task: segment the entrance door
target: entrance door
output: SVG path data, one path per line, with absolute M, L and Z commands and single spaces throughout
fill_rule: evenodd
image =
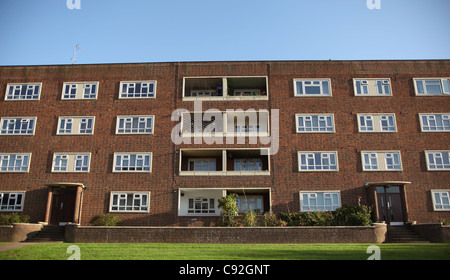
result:
M 384 221 L 391 225 L 404 225 L 403 205 L 403 201 L 401 192 L 399 186 L 380 186 L 376 187 L 377 201 L 377 205 L 378 217 L 380 221 Z
M 76 196 L 77 192 L 76 188 L 55 187 L 53 190 L 52 199 L 51 210 L 50 223 L 55 225 L 64 224 L 68 222 L 74 222 L 74 216 Z

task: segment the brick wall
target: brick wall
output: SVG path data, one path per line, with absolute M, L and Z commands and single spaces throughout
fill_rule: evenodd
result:
M 272 243 L 276 244 L 297 243 L 381 243 L 385 240 L 386 224 L 375 224 L 374 226 L 366 227 L 268 227 L 242 228 L 216 227 L 90 227 L 74 225 L 70 225 L 66 227 L 66 242 L 75 243 L 118 243 L 122 242 L 129 243 L 218 243 L 246 243 L 261 244 Z

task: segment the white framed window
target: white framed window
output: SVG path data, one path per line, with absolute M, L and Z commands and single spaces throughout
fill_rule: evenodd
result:
M 63 100 L 71 100 L 92 99 L 97 99 L 98 90 L 99 86 L 99 82 L 95 81 L 96 82 L 66 82 L 63 84 L 62 99 Z
M 124 81 L 120 83 L 120 92 L 119 97 L 120 99 L 133 98 L 155 98 L 156 94 L 156 81 Z
M 299 170 L 300 172 L 309 171 L 338 171 L 338 163 L 337 152 L 298 152 Z
M 150 192 L 111 192 L 110 203 L 110 212 L 142 212 L 149 213 Z
M 332 114 L 296 114 L 296 121 L 297 133 L 326 133 L 335 132 L 334 115 Z
M 294 96 L 300 97 L 305 96 L 332 96 L 331 87 L 331 79 L 294 79 Z
M 247 195 L 243 196 L 238 196 L 236 199 L 236 204 L 238 208 L 238 213 L 244 213 L 248 211 L 252 211 L 255 213 L 260 214 L 264 213 L 264 199 L 263 195 Z
M 188 200 L 188 204 L 187 213 L 190 214 L 215 214 L 216 212 L 215 199 L 213 198 L 198 197 L 196 198 L 189 198 Z
M 154 120 L 154 116 L 118 116 L 117 121 L 116 134 L 153 134 Z
M 31 157 L 31 153 L 26 154 L 20 153 L 13 153 L 9 154 L 0 154 L 0 172 L 28 172 L 29 170 L 30 163 Z
M 114 153 L 114 163 L 113 172 L 151 172 L 152 168 L 152 153 Z
M 25 197 L 25 192 L 18 192 L 0 191 L 0 212 L 21 211 L 23 210 L 24 201 Z
M 234 170 L 237 171 L 261 171 L 262 169 L 262 160 L 257 158 L 255 159 L 247 159 L 243 158 L 245 159 L 235 159 L 234 162 Z
M 188 171 L 216 171 L 216 160 L 212 158 L 196 158 L 192 159 L 189 159 Z
M 447 113 L 443 114 L 419 114 L 420 123 L 422 132 L 450 132 L 450 113 Z
M 446 171 L 450 170 L 450 151 L 425 151 L 427 166 L 428 171 Z
M 91 153 L 54 153 L 52 168 L 52 172 L 90 172 L 90 159 Z
M 318 191 L 314 192 L 310 191 L 300 191 L 300 212 L 327 211 L 334 211 L 341 207 L 340 191 Z
M 450 93 L 450 78 L 414 78 L 413 80 L 414 82 L 415 92 L 417 96 L 431 96 L 435 95 L 438 96 L 449 95 Z
M 435 211 L 450 211 L 450 190 L 431 190 L 433 205 L 434 212 Z
M 358 79 L 353 79 L 354 89 L 355 96 L 392 96 L 391 83 L 390 78 L 356 78 Z
M 16 117 L 8 118 L 4 117 L 6 118 L 1 118 L 1 124 L 0 135 L 34 135 L 35 131 L 36 119 L 36 117 Z
M 95 117 L 91 117 L 59 117 L 58 122 L 58 128 L 57 135 L 94 135 L 94 129 Z
M 357 114 L 359 132 L 397 132 L 396 122 L 395 118 L 395 114 Z
M 5 96 L 5 100 L 7 101 L 16 100 L 39 100 L 40 98 L 42 83 L 13 83 L 7 85 L 7 91 Z
M 402 171 L 401 157 L 399 151 L 362 151 L 361 154 L 362 161 L 363 171 Z

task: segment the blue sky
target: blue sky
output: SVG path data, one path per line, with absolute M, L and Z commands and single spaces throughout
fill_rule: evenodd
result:
M 77 43 L 86 51 L 78 50 L 76 64 L 105 63 L 195 61 L 274 60 L 329 60 L 416 59 L 450 59 L 450 0 L 380 0 L 381 9 L 369 9 L 365 0 L 160 0 L 80 0 L 81 9 L 67 9 L 66 0 L 0 0 L 0 65 L 27 65 L 70 64 L 74 47 Z

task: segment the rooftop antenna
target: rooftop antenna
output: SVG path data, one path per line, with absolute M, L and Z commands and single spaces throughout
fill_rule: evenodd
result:
M 72 62 L 72 64 L 74 64 L 76 60 L 76 58 L 75 58 L 77 53 L 76 52 L 77 49 L 81 49 L 81 50 L 85 51 L 83 48 L 79 47 L 78 43 L 76 46 L 74 46 L 73 56 L 71 60 Z

